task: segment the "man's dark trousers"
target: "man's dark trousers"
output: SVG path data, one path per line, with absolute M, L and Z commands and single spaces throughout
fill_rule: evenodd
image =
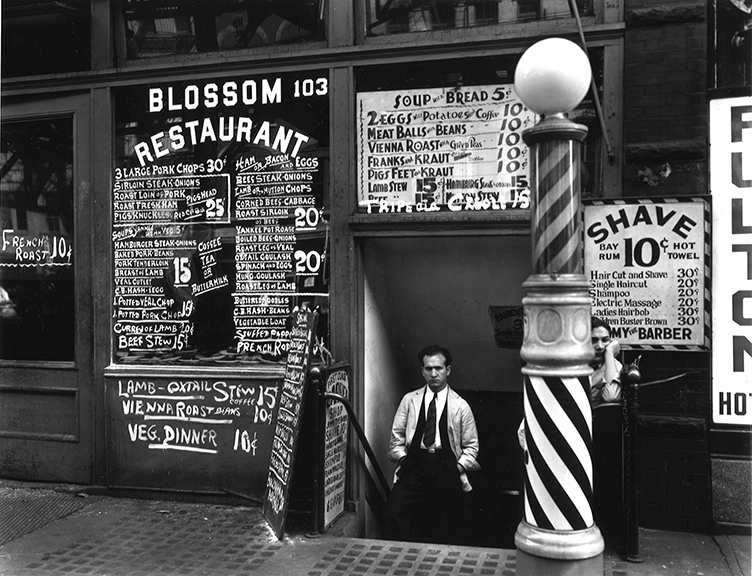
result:
M 440 543 L 454 543 L 462 533 L 464 514 L 462 503 L 464 501 L 456 458 L 450 447 L 447 426 L 447 409 L 443 411 L 439 421 L 439 428 L 442 444 L 442 450 L 429 451 L 420 448 L 421 440 L 425 426 L 425 410 L 422 404 L 418 422 L 408 453 L 401 466 L 399 477 L 390 495 L 386 508 L 387 537 L 395 540 Z

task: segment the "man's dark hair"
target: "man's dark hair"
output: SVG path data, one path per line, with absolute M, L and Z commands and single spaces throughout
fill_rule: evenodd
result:
M 591 330 L 596 328 L 601 327 L 605 328 L 609 333 L 611 335 L 612 330 L 610 325 L 604 320 L 599 317 L 595 316 L 591 316 Z
M 423 366 L 424 358 L 427 356 L 433 356 L 439 354 L 443 355 L 445 359 L 445 363 L 448 368 L 452 362 L 452 356 L 448 349 L 434 344 L 431 344 L 422 349 L 418 354 L 418 359 L 421 366 Z

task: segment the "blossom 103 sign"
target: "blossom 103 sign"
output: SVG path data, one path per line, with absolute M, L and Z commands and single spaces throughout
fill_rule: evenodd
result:
M 588 201 L 584 207 L 585 273 L 590 283 L 591 313 L 607 321 L 612 327 L 612 335 L 628 348 L 643 349 L 697 350 L 708 348 L 709 300 L 709 246 L 706 232 L 710 209 L 702 198 Z

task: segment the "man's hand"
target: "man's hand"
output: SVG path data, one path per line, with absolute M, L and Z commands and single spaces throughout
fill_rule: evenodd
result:
M 605 352 L 606 354 L 610 351 L 614 358 L 616 358 L 620 351 L 620 346 L 618 340 L 612 339 L 606 347 Z

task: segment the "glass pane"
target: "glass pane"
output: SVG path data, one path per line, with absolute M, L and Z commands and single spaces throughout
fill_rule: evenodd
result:
M 0 242 L 0 359 L 70 361 L 74 360 L 74 251 L 73 152 L 72 117 L 20 122 L 4 122 L 0 131 L 0 215 L 2 222 L 2 238 Z
M 36 0 L 2 0 L 2 77 L 10 77 L 90 70 L 90 0 L 59 0 L 55 2 Z
M 752 86 L 752 7 L 749 2 L 745 2 L 741 0 L 714 0 L 713 5 L 713 10 L 715 21 L 715 32 L 714 43 L 711 47 L 711 57 L 714 70 L 714 88 L 723 88 L 748 87 Z
M 408 32 L 420 32 L 490 25 L 513 22 L 570 17 L 571 13 L 568 0 L 366 0 L 369 35 L 381 35 Z M 592 14 L 592 0 L 575 0 L 581 16 Z
M 291 44 L 325 39 L 320 0 L 279 0 L 275 1 L 253 0 L 230 0 L 206 2 L 194 0 L 126 0 L 124 4 L 127 48 L 127 59 L 136 59 L 222 50 L 233 50 L 280 44 Z
M 326 345 L 328 328 L 329 244 L 328 226 L 329 120 L 328 79 L 326 70 L 301 73 L 229 78 L 220 82 L 168 83 L 119 89 L 116 94 L 117 161 L 113 179 L 114 304 L 113 317 L 113 358 L 120 364 L 226 365 L 284 362 L 290 335 L 289 318 L 295 305 L 321 309 L 317 332 Z

